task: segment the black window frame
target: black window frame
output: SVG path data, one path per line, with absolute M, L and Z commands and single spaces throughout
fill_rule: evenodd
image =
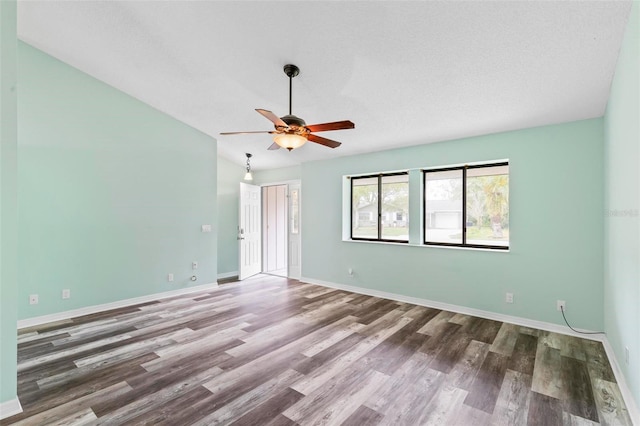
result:
M 349 177 L 350 181 L 350 239 L 354 241 L 366 241 L 409 244 L 409 237 L 405 240 L 393 239 L 386 239 L 382 238 L 382 178 L 390 176 L 397 176 L 404 175 L 409 176 L 408 170 L 403 172 L 399 172 L 381 173 Z M 363 179 L 370 179 L 372 178 L 377 178 L 378 189 L 377 206 L 377 238 L 354 237 L 353 232 L 354 215 L 353 194 L 354 180 Z M 408 180 L 406 185 L 409 185 Z
M 510 240 L 508 245 L 499 245 L 471 244 L 467 243 L 467 208 L 466 204 L 467 192 L 467 170 L 471 169 L 486 168 L 504 166 L 510 166 L 508 161 L 473 165 L 465 165 L 461 166 L 426 169 L 422 169 L 423 179 L 422 195 L 423 205 L 423 222 L 422 239 L 424 245 L 435 246 L 461 247 L 468 248 L 477 248 L 497 250 L 509 250 L 510 246 Z M 462 243 L 451 243 L 427 241 L 427 200 L 426 194 L 427 174 L 437 172 L 452 171 L 455 170 L 462 170 L 462 213 L 461 217 L 462 223 Z

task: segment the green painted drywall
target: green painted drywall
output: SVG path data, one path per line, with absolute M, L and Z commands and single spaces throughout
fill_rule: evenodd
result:
M 229 161 L 221 157 L 218 157 L 217 181 L 218 219 L 218 239 L 217 243 L 218 253 L 218 275 L 222 276 L 238 273 L 239 251 L 237 236 L 237 230 L 239 219 L 239 184 L 242 180 L 246 172 L 245 168 Z
M 259 185 L 289 181 L 301 179 L 301 166 L 293 166 L 287 167 L 266 170 L 253 171 L 253 184 Z M 282 152 L 278 151 L 278 153 L 287 154 L 284 150 Z
M 24 43 L 18 43 L 18 66 L 20 89 L 18 108 L 18 232 L 19 282 L 18 317 L 22 319 L 209 283 L 215 283 L 217 278 L 216 215 L 217 146 L 214 139 L 79 71 Z M 28 294 L 39 293 L 39 305 L 28 305 Z M 65 288 L 71 289 L 71 299 L 62 300 L 60 291 Z M 212 224 L 213 233 L 201 233 L 202 224 Z M 197 272 L 191 269 L 192 260 L 200 262 Z M 167 273 L 174 273 L 175 282 L 168 282 Z M 188 280 L 191 275 L 197 275 L 197 282 Z
M 604 122 L 606 194 L 605 203 L 605 329 L 618 361 L 638 406 L 640 406 L 640 220 L 640 43 L 640 3 L 634 2 L 619 57 Z M 625 363 L 625 346 L 630 349 L 630 364 Z
M 563 324 L 562 317 L 556 309 L 556 299 L 566 300 L 570 319 L 574 326 L 594 330 L 603 328 L 602 284 L 603 270 L 603 127 L 602 118 L 578 122 L 523 130 L 302 164 L 302 276 L 318 280 L 373 289 L 552 323 Z M 342 176 L 346 175 L 493 160 L 510 159 L 510 253 L 342 241 Z M 413 199 L 410 203 L 410 218 L 420 218 L 421 201 Z M 507 291 L 515 294 L 515 304 L 505 304 L 504 298 Z M 348 268 L 354 268 L 354 277 L 348 276 Z
M 17 274 L 16 246 L 17 242 L 16 226 L 17 222 L 17 197 L 16 193 L 17 181 L 17 116 L 16 109 L 17 99 L 16 85 L 17 81 L 16 64 L 16 2 L 12 0 L 0 1 L 0 404 L 15 399 L 17 394 L 17 350 L 16 333 L 17 311 L 16 300 L 17 286 L 16 282 Z

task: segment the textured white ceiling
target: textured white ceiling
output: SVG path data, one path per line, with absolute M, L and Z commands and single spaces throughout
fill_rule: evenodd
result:
M 20 39 L 190 125 L 218 139 L 219 155 L 244 165 L 244 152 L 252 152 L 254 169 L 288 166 L 308 161 L 602 116 L 605 108 L 631 1 L 437 1 L 420 2 L 312 1 L 290 2 L 257 1 L 23 1 L 18 5 L 18 30 Z M 288 62 L 300 66 L 301 74 L 294 79 L 293 113 L 305 119 L 308 124 L 351 119 L 357 128 L 320 134 L 344 143 L 335 150 L 310 143 L 295 151 L 267 151 L 271 135 L 219 136 L 220 131 L 271 130 L 272 124 L 254 111 L 257 107 L 271 110 L 281 117 L 288 112 L 288 79 L 281 69 Z

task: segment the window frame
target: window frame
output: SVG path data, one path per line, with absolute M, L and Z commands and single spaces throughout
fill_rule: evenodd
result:
M 424 246 L 442 246 L 451 247 L 474 248 L 509 251 L 511 242 L 509 239 L 509 245 L 496 245 L 467 243 L 467 170 L 471 169 L 488 168 L 492 167 L 509 166 L 509 161 L 501 161 L 497 162 L 437 168 L 422 169 L 422 199 L 423 203 L 422 210 L 423 221 L 422 226 L 422 238 Z M 452 243 L 427 241 L 427 199 L 426 195 L 427 175 L 431 173 L 449 171 L 462 171 L 462 212 L 461 216 L 462 224 L 462 243 Z
M 406 244 L 409 244 L 409 235 L 406 240 L 382 238 L 382 178 L 390 176 L 396 176 L 407 175 L 407 186 L 409 187 L 409 171 L 402 171 L 400 172 L 379 173 L 366 175 L 350 176 L 350 226 L 350 239 L 353 241 L 359 241 L 380 242 Z M 353 198 L 354 180 L 363 179 L 370 179 L 373 178 L 377 178 L 378 191 L 377 204 L 377 238 L 354 237 L 354 230 L 353 225 L 354 213 Z M 408 194 L 410 198 L 410 190 Z

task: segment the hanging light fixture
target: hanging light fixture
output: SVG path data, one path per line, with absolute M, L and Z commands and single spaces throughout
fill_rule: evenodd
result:
M 244 177 L 244 180 L 247 181 L 252 181 L 253 179 L 251 172 L 250 159 L 252 156 L 252 154 L 248 153 L 246 153 L 247 160 L 246 163 L 246 173 Z

